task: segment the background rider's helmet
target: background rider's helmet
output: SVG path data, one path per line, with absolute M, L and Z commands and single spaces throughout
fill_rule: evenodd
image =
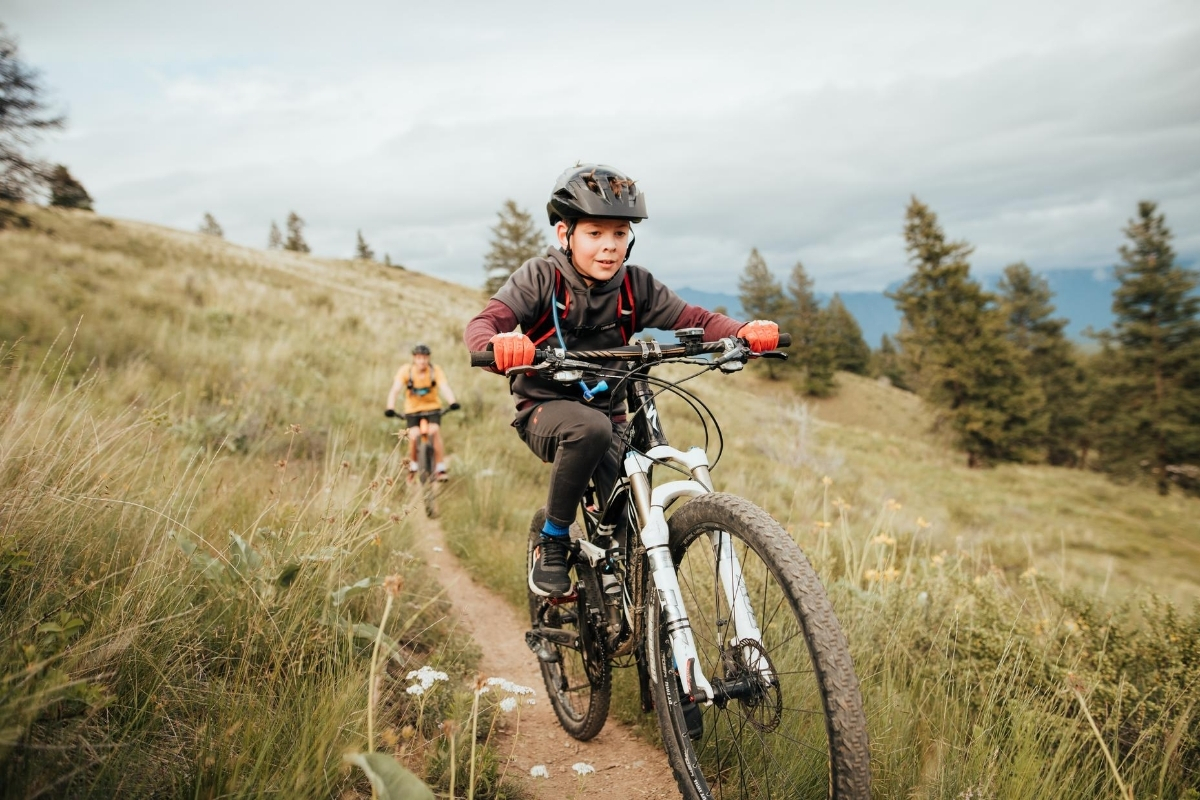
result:
M 604 165 L 588 164 L 573 167 L 562 173 L 557 180 L 546 208 L 552 226 L 561 220 L 570 224 L 582 218 L 603 218 L 622 219 L 634 223 L 647 218 L 644 196 L 637 188 L 634 181 L 616 169 Z
M 431 355 L 431 351 L 428 345 L 422 343 L 418 343 L 413 346 L 412 351 L 412 355 Z

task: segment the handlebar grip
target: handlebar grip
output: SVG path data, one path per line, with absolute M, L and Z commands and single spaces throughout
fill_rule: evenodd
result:
M 788 333 L 780 333 L 777 347 L 782 348 L 790 347 L 792 343 L 792 336 Z
M 473 367 L 487 367 L 494 366 L 495 362 L 495 356 L 493 351 L 470 351 L 470 365 Z

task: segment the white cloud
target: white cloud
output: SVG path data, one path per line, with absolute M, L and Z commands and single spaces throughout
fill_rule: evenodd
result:
M 29 58 L 70 105 L 72 130 L 46 150 L 83 179 L 103 212 L 191 228 L 210 210 L 234 240 L 262 245 L 270 221 L 294 209 L 309 221 L 309 240 L 319 254 L 349 256 L 359 227 L 378 253 L 475 285 L 495 211 L 508 196 L 540 216 L 548 187 L 561 169 L 579 158 L 616 164 L 639 179 L 647 192 L 652 219 L 638 229 L 637 258 L 670 282 L 731 291 L 751 246 L 758 246 L 781 277 L 801 258 L 823 291 L 880 288 L 905 273 L 901 215 L 913 192 L 938 212 L 949 235 L 977 244 L 975 265 L 985 273 L 1022 258 L 1038 269 L 1111 264 L 1124 222 L 1144 196 L 1160 200 L 1184 256 L 1200 254 L 1200 23 L 1189 2 L 966 5 L 946 2 L 815 7 L 702 2 L 680 9 L 630 3 L 553 10 L 532 4 L 317 4 L 219 2 L 186 8 L 152 2 L 16 2 L 7 20 Z

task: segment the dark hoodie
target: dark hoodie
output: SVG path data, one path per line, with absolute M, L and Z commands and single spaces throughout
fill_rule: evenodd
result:
M 497 333 L 510 331 L 518 326 L 527 333 L 553 304 L 556 268 L 561 274 L 571 297 L 567 319 L 560 324 L 567 349 L 607 349 L 624 345 L 620 326 L 600 331 L 593 330 L 617 320 L 617 304 L 627 272 L 636 306 L 634 316 L 635 332 L 648 328 L 671 329 L 703 327 L 706 340 L 712 341 L 735 334 L 742 324 L 730 318 L 687 303 L 643 268 L 635 265 L 624 264 L 609 281 L 588 286 L 560 248 L 549 248 L 545 257 L 530 259 L 513 273 L 480 314 L 469 322 L 464 335 L 468 349 L 475 351 L 485 350 L 491 337 Z M 582 389 L 577 383 L 564 384 L 536 376 L 520 375 L 511 384 L 520 410 L 527 410 L 541 400 L 572 399 L 584 402 Z M 596 395 L 591 406 L 622 414 L 625 406 L 616 398 L 618 404 L 610 409 L 609 392 Z M 597 366 L 623 371 L 629 369 L 626 362 L 604 362 Z M 552 335 L 545 345 L 558 347 L 557 335 Z M 617 380 L 607 379 L 609 386 L 615 387 Z M 593 329 L 577 333 L 578 328 Z

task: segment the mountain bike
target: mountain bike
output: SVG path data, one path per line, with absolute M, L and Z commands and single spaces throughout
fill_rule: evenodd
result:
M 435 449 L 429 429 L 429 417 L 439 414 L 443 417 L 456 409 L 452 407 L 439 411 L 419 413 L 419 437 L 417 443 L 417 478 L 421 488 L 424 507 L 427 517 L 435 519 L 438 515 L 438 498 L 441 482 L 435 472 L 436 466 Z
M 541 350 L 530 368 L 571 386 L 584 377 L 616 382 L 609 398 L 627 405 L 623 473 L 605 497 L 593 482 L 580 500 L 582 524 L 571 525 L 571 593 L 558 599 L 529 594 L 531 628 L 525 639 L 539 661 L 551 703 L 564 730 L 581 741 L 594 737 L 605 724 L 612 692 L 612 668 L 633 666 L 637 670 L 643 712 L 654 710 L 677 784 L 685 798 L 869 798 L 870 770 L 865 714 L 848 644 L 818 576 L 797 544 L 768 513 L 743 498 L 715 491 L 711 473 L 724 447 L 720 427 L 708 406 L 679 384 L 710 371 L 737 372 L 754 357 L 787 357 L 780 352 L 753 354 L 741 339 L 702 342 L 703 329 L 678 330 L 678 345 L 650 342 L 604 350 Z M 705 446 L 681 450 L 668 445 L 655 399 L 665 391 L 684 399 L 703 423 Z M 649 375 L 652 367 L 681 363 L 697 369 L 673 382 Z M 544 509 L 535 514 L 529 530 L 528 568 L 544 521 Z M 473 367 L 494 364 L 491 352 L 471 353 Z M 717 455 L 709 464 L 710 420 L 716 433 Z M 594 362 L 629 361 L 629 369 L 607 369 Z

